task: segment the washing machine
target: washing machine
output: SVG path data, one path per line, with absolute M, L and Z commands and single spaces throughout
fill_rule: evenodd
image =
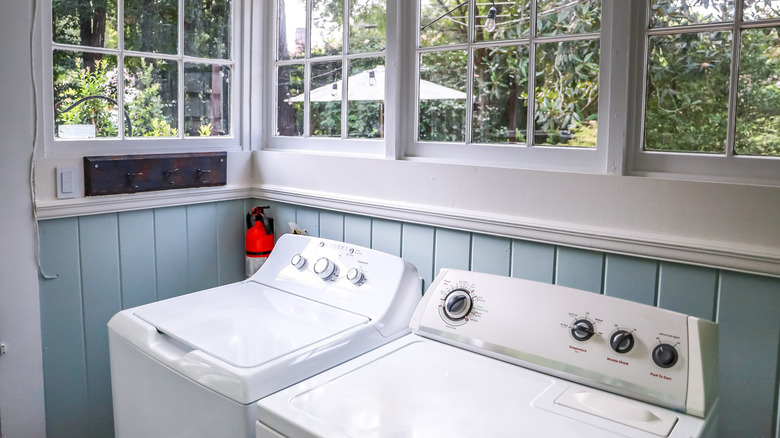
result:
M 255 437 L 256 402 L 264 397 L 409 333 L 408 323 L 421 296 L 421 285 L 416 269 L 401 258 L 355 245 L 302 235 L 285 235 L 279 239 L 272 253 L 259 271 L 248 280 L 121 311 L 108 322 L 115 429 L 116 437 Z
M 261 400 L 258 405 L 257 437 L 573 437 L 631 437 L 638 438 L 714 436 L 718 403 L 717 360 L 718 329 L 715 323 L 682 314 L 598 294 L 525 280 L 457 270 L 442 270 L 426 293 L 410 321 L 411 333 L 373 351 Z

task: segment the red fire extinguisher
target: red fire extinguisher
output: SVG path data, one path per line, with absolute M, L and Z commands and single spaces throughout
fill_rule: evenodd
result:
M 274 246 L 274 238 L 273 219 L 266 216 L 263 211 L 270 206 L 253 207 L 246 217 L 248 231 L 246 232 L 245 246 L 246 253 L 245 264 L 245 272 L 247 278 L 254 274 L 263 264 L 266 261 Z

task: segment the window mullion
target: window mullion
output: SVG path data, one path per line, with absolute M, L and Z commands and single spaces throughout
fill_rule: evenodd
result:
M 741 53 L 741 36 L 740 25 L 742 21 L 743 13 L 742 2 L 736 2 L 734 21 L 732 25 L 732 44 L 729 87 L 728 114 L 728 123 L 725 152 L 726 157 L 730 157 L 734 155 L 736 131 L 736 118 L 739 82 L 739 69 Z
M 529 46 L 528 51 L 529 55 L 528 70 L 528 88 L 526 132 L 526 141 L 525 146 L 529 147 L 534 146 L 536 99 L 536 95 L 535 91 L 536 87 L 536 46 L 535 42 L 536 38 L 536 26 L 537 22 L 536 18 L 537 8 L 536 1 L 530 0 L 529 40 Z
M 343 8 L 342 43 L 342 54 L 341 58 L 342 78 L 342 87 L 341 124 L 341 138 L 343 139 L 348 138 L 348 80 L 349 66 L 346 57 L 348 53 L 349 41 L 349 14 L 350 0 L 344 0 Z
M 304 61 L 304 124 L 302 136 L 305 138 L 310 137 L 310 122 L 311 102 L 310 102 L 312 59 L 311 55 L 312 49 L 312 40 L 311 36 L 312 30 L 312 16 L 313 0 L 306 0 L 306 22 Z
M 472 139 L 473 105 L 468 103 L 473 102 L 474 89 L 473 91 L 474 75 L 474 50 L 471 44 L 475 38 L 476 13 L 477 15 L 476 2 L 469 2 L 469 18 L 467 21 L 467 37 L 469 44 L 466 49 L 467 59 L 466 94 L 465 117 L 464 125 L 465 127 L 464 140 L 465 144 L 472 144 Z
M 126 108 L 124 100 L 124 82 L 125 73 L 124 62 L 125 54 L 123 50 L 124 46 L 124 0 L 117 0 L 117 49 L 119 53 L 117 55 L 117 72 L 118 76 L 117 80 L 118 124 L 118 135 L 119 139 L 125 139 L 125 116 Z

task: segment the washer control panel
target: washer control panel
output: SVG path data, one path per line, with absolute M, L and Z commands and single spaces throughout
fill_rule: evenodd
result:
M 410 326 L 418 334 L 551 374 L 645 401 L 694 414 L 708 406 L 695 403 L 710 403 L 717 369 L 717 325 L 712 322 L 654 307 L 576 289 L 519 279 L 457 270 L 442 270 L 418 306 Z

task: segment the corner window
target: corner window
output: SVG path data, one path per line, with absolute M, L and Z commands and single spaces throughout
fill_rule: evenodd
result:
M 277 0 L 276 17 L 275 97 L 274 138 L 364 139 L 381 139 L 385 137 L 386 0 Z
M 233 137 L 235 131 L 233 98 L 235 91 L 236 68 L 234 42 L 234 0 L 164 0 L 152 2 L 137 0 L 80 1 L 64 0 L 51 0 L 51 66 L 54 138 L 86 140 L 109 139 Z
M 598 115 L 601 9 L 601 0 L 564 1 L 560 0 L 524 0 L 508 2 L 419 0 L 419 18 L 417 105 L 417 140 L 421 142 L 446 142 L 536 147 L 595 148 L 598 129 Z
M 743 179 L 776 180 L 780 154 L 780 6 L 778 1 L 752 0 L 651 0 L 647 11 L 645 88 L 641 150 L 637 158 L 638 169 L 683 174 L 700 174 Z

